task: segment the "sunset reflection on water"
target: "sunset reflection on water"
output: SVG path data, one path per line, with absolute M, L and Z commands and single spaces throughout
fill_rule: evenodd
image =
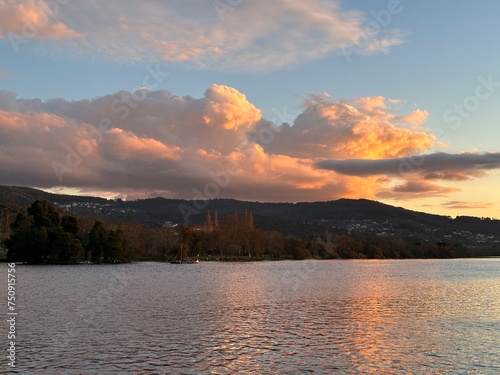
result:
M 23 339 L 19 345 L 26 358 L 19 364 L 29 373 L 49 369 L 55 359 L 64 373 L 75 374 L 84 369 L 123 373 L 142 373 L 224 374 L 243 373 L 274 374 L 306 373 L 329 374 L 461 374 L 500 374 L 498 338 L 500 327 L 500 262 L 479 260 L 429 261 L 409 260 L 405 261 L 308 261 L 302 262 L 206 263 L 178 266 L 160 263 L 124 265 L 115 267 L 125 269 L 138 280 L 118 294 L 112 296 L 92 322 L 86 323 L 75 318 L 81 299 L 71 298 L 59 309 L 48 312 L 47 308 L 79 288 L 78 294 L 95 293 L 109 282 L 108 267 L 75 267 L 68 272 L 52 267 L 18 267 L 24 291 L 23 322 L 37 321 L 39 323 L 19 325 Z M 82 325 L 81 334 L 65 347 L 50 342 L 62 334 L 63 327 L 53 322 L 71 321 L 75 326 Z

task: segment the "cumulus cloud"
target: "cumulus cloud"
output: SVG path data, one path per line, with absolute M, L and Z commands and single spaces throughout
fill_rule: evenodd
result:
M 315 153 L 298 157 L 288 153 L 270 153 L 251 136 L 256 130 L 273 126 L 245 96 L 233 88 L 220 85 L 211 85 L 202 98 L 180 97 L 164 90 L 156 91 L 119 92 L 90 100 L 70 101 L 55 99 L 44 101 L 37 99 L 21 99 L 11 92 L 0 91 L 0 173 L 3 183 L 53 188 L 61 186 L 89 191 L 138 196 L 158 195 L 188 198 L 200 193 L 209 199 L 213 194 L 243 199 L 285 201 L 331 199 L 341 197 L 362 197 L 375 198 L 376 179 L 339 176 L 333 172 L 314 168 Z M 271 131 L 272 137 L 281 135 Z
M 146 59 L 161 59 L 171 62 L 191 63 L 195 66 L 216 70 L 266 71 L 321 58 L 331 53 L 341 53 L 347 49 L 358 54 L 386 52 L 403 41 L 402 33 L 394 29 L 384 29 L 377 33 L 370 31 L 365 26 L 370 17 L 358 11 L 342 9 L 338 0 L 311 0 L 306 2 L 298 0 L 252 1 L 237 2 L 184 0 L 127 2 L 127 7 L 119 0 L 74 2 L 62 3 L 55 12 L 42 0 L 19 4 L 2 0 L 0 4 L 0 14 L 3 21 L 0 27 L 0 38 L 10 31 L 20 33 L 26 22 L 38 24 L 37 39 L 72 39 L 64 43 L 43 46 L 43 48 L 64 48 L 66 55 L 72 54 L 76 56 L 91 55 L 96 58 L 124 61 L 138 61 Z M 39 14 L 46 14 L 49 20 L 46 25 L 41 23 Z
M 426 155 L 415 155 L 405 158 L 394 158 L 373 160 L 363 159 L 337 160 L 323 160 L 316 163 L 316 167 L 324 169 L 331 170 L 344 175 L 359 176 L 384 175 L 403 176 L 409 174 L 421 174 L 427 179 L 463 180 L 484 175 L 485 171 L 500 168 L 500 153 L 486 153 L 482 154 L 472 153 L 453 154 L 443 153 L 435 153 Z
M 416 131 L 399 127 L 389 121 L 396 116 L 391 114 L 385 98 L 381 97 L 367 97 L 351 101 L 331 100 L 326 96 L 313 95 L 310 99 L 305 102 L 303 111 L 296 119 L 293 126 L 284 125 L 272 143 L 264 146 L 267 152 L 300 157 L 347 158 L 385 158 L 405 156 L 423 151 L 435 145 L 436 141 L 433 135 L 420 129 Z M 417 124 L 422 120 L 418 118 Z
M 3 184 L 35 186 L 50 189 L 62 187 L 95 193 L 140 197 L 161 195 L 166 197 L 197 198 L 225 197 L 254 200 L 283 201 L 305 201 L 334 199 L 342 197 L 374 199 L 388 197 L 401 199 L 452 194 L 458 189 L 437 185 L 436 180 L 459 180 L 482 176 L 487 170 L 500 167 L 500 154 L 434 154 L 417 157 L 413 154 L 434 144 L 434 137 L 422 130 L 411 130 L 391 123 L 390 101 L 380 97 L 346 101 L 333 101 L 325 95 L 311 96 L 293 123 L 278 126 L 263 118 L 261 111 L 236 89 L 221 85 L 211 85 L 201 98 L 179 97 L 165 90 L 153 91 L 142 89 L 132 93 L 123 91 L 89 100 L 69 101 L 62 99 L 47 100 L 18 98 L 15 93 L 0 91 L 0 176 Z M 376 160 L 364 159 L 322 160 L 325 155 L 387 158 Z M 406 170 L 400 166 L 406 161 L 417 166 L 411 171 L 405 163 Z
M 54 8 L 54 3 L 51 7 L 48 2 L 30 0 L 21 2 L 4 0 L 0 0 L 0 18 L 2 21 L 0 24 L 0 38 L 5 38 L 9 36 L 9 33 L 15 34 L 15 38 L 56 39 L 68 39 L 81 38 L 84 36 L 77 32 L 58 20 L 58 15 Z

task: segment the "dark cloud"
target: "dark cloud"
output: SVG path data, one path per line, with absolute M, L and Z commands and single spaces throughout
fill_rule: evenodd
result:
M 482 154 L 468 153 L 457 154 L 439 153 L 424 155 L 417 155 L 403 158 L 381 159 L 376 160 L 360 159 L 356 159 L 336 160 L 332 159 L 319 161 L 315 164 L 317 168 L 334 171 L 341 174 L 352 176 L 360 176 L 383 175 L 402 176 L 410 174 L 422 174 L 425 178 L 430 179 L 463 180 L 483 175 L 485 171 L 500 168 L 500 153 L 486 153 Z
M 414 180 L 409 180 L 390 189 L 384 190 L 376 194 L 380 198 L 394 198 L 404 200 L 432 197 L 435 196 L 444 196 L 461 190 L 457 188 L 443 186 L 426 181 Z

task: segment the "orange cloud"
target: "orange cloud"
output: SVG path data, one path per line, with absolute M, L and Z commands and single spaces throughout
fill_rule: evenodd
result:
M 421 125 L 427 121 L 429 115 L 427 111 L 423 111 L 418 109 L 414 111 L 408 115 L 402 116 L 396 116 L 393 118 L 393 122 L 399 124 L 408 124 L 416 127 L 420 125 Z
M 247 130 L 262 118 L 261 112 L 252 104 L 248 101 L 245 95 L 230 87 L 221 85 L 211 85 L 205 93 L 206 103 L 204 110 L 204 120 L 207 125 L 217 124 L 227 130 L 234 130 L 242 128 Z
M 324 97 L 313 97 L 305 102 L 305 109 L 297 118 L 293 126 L 285 127 L 276 135 L 275 140 L 265 149 L 270 152 L 303 157 L 358 158 L 374 159 L 406 156 L 426 150 L 436 144 L 435 137 L 430 133 L 398 127 L 389 121 L 395 115 L 388 113 L 384 97 L 364 98 L 351 101 L 356 107 L 341 101 L 329 101 Z
M 37 113 L 23 114 L 14 112 L 6 111 L 0 109 L 0 131 L 3 136 L 7 137 L 16 133 L 28 135 L 34 133 L 51 132 L 59 128 L 63 128 L 67 126 L 67 121 L 61 117 L 47 113 Z
M 59 186 L 120 194 L 159 195 L 191 199 L 196 194 L 208 194 L 204 198 L 225 197 L 255 200 L 282 201 L 305 201 L 337 199 L 341 197 L 411 199 L 453 194 L 457 189 L 435 184 L 429 180 L 439 179 L 458 180 L 497 167 L 499 155 L 460 155 L 436 154 L 428 155 L 420 166 L 402 176 L 398 173 L 403 159 L 387 159 L 394 155 L 411 155 L 433 145 L 434 139 L 429 133 L 399 127 L 390 121 L 389 102 L 382 97 L 364 98 L 350 102 L 332 100 L 326 95 L 311 96 L 291 126 L 286 124 L 276 129 L 245 96 L 234 88 L 212 84 L 201 98 L 178 97 L 165 90 L 141 92 L 142 100 L 129 107 L 132 93 L 120 92 L 90 100 L 70 101 L 55 99 L 44 102 L 38 99 L 17 99 L 16 94 L 0 91 L 0 174 L 3 183 L 53 188 Z M 317 167 L 323 155 L 347 158 L 354 156 L 365 159 L 333 161 L 322 170 Z M 255 133 L 266 126 L 272 132 L 268 142 L 262 142 Z M 61 180 L 54 172 L 54 162 L 59 167 Z M 100 126 L 103 119 L 110 119 L 107 127 Z M 383 158 L 375 161 L 367 158 Z
M 37 1 L 30 0 L 20 3 L 14 2 L 10 2 L 6 0 L 0 0 L 0 19 L 2 19 L 0 26 L 0 38 L 6 37 L 9 32 L 16 33 L 19 37 L 42 39 L 70 39 L 81 38 L 84 36 L 64 24 L 55 20 L 56 15 L 52 9 L 43 0 Z
M 365 22 L 370 16 L 354 10 L 345 10 L 338 0 L 310 0 L 305 4 L 298 0 L 252 1 L 245 2 L 229 1 L 223 2 L 188 0 L 166 2 L 146 0 L 139 2 L 127 2 L 127 6 L 116 0 L 101 2 L 65 1 L 50 1 L 52 8 L 59 6 L 56 14 L 47 6 L 49 0 L 28 0 L 21 3 L 17 1 L 0 0 L 0 38 L 10 31 L 21 35 L 23 26 L 29 23 L 37 27 L 36 39 L 71 39 L 73 43 L 59 43 L 65 54 L 91 54 L 93 58 L 126 61 L 149 61 L 153 59 L 192 65 L 219 71 L 235 70 L 242 71 L 267 71 L 321 58 L 333 53 L 355 55 L 387 51 L 402 42 L 402 32 L 391 27 L 376 33 L 366 33 Z
M 384 113 L 387 108 L 386 102 L 386 98 L 382 96 L 377 96 L 375 97 L 365 97 L 356 99 L 352 101 L 357 108 L 364 113 L 372 115 L 380 113 Z
M 106 134 L 104 142 L 113 150 L 114 156 L 117 160 L 134 158 L 145 159 L 179 159 L 182 152 L 180 148 L 175 146 L 170 147 L 157 140 L 149 138 L 142 138 L 130 133 L 124 131 L 116 127 Z

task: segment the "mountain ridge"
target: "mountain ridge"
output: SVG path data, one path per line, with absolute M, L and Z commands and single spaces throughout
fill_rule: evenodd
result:
M 157 226 L 181 224 L 190 225 L 202 225 L 208 213 L 244 212 L 248 211 L 253 213 L 256 224 L 290 234 L 298 234 L 302 235 L 326 229 L 349 232 L 362 231 L 388 235 L 411 236 L 432 240 L 452 240 L 470 245 L 479 243 L 498 244 L 500 240 L 500 220 L 467 216 L 458 216 L 454 219 L 449 216 L 425 213 L 366 199 L 342 199 L 328 201 L 287 203 L 283 202 L 255 202 L 221 198 L 204 201 L 198 201 L 158 197 L 131 201 L 113 200 L 98 197 L 57 194 L 29 187 L 0 185 L 0 209 L 21 210 L 31 204 L 34 200 L 45 199 L 60 209 L 77 215 L 108 219 L 116 222 L 134 221 L 144 225 Z

